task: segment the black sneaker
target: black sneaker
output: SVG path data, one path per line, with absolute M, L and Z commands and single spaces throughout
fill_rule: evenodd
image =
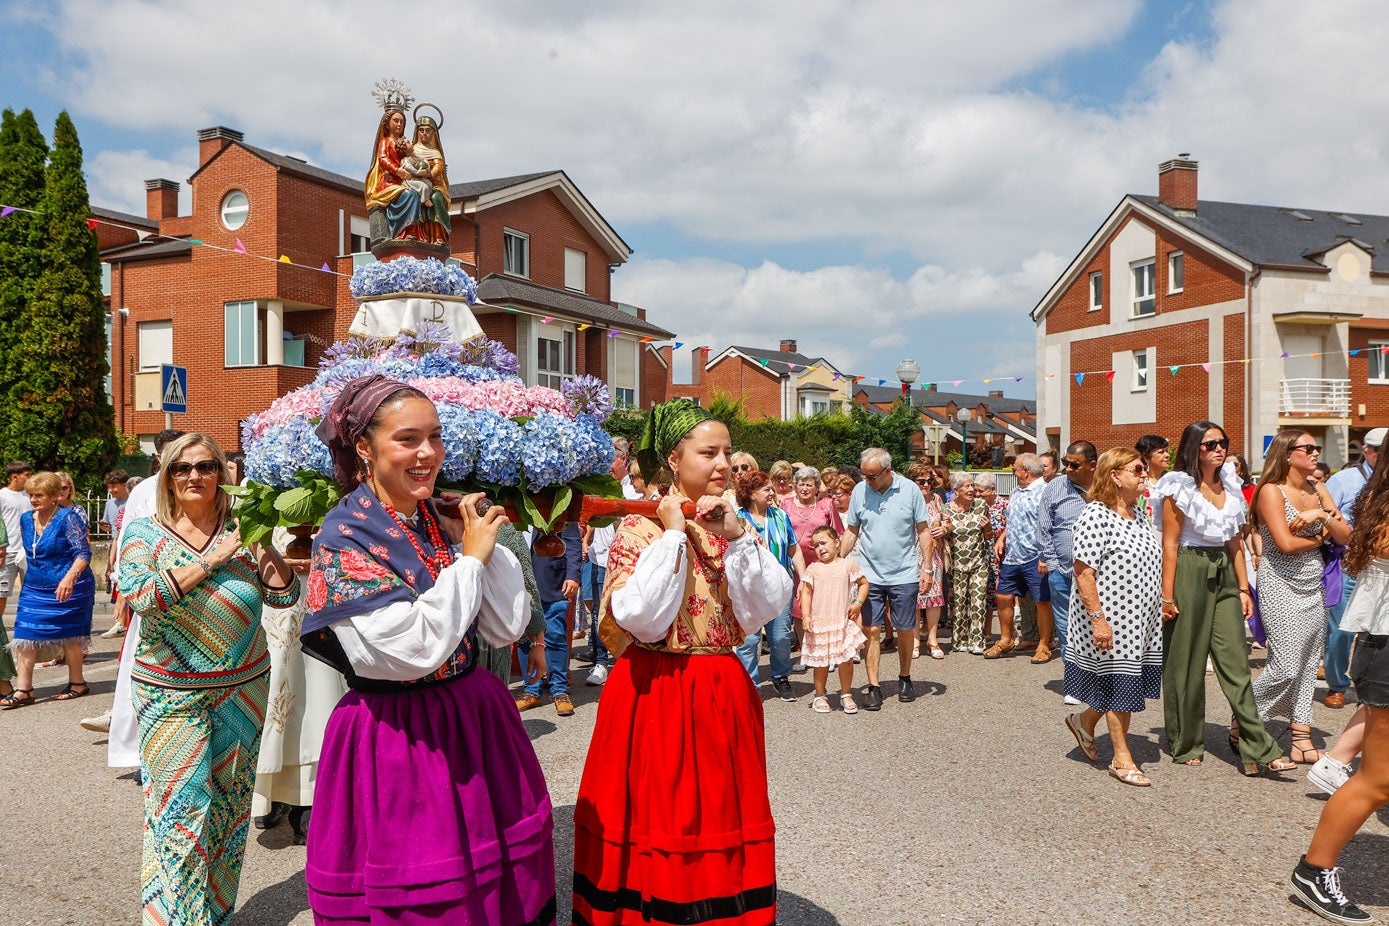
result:
M 1324 869 L 1310 865 L 1303 855 L 1291 876 L 1294 899 L 1313 912 L 1330 921 L 1345 924 L 1359 924 L 1373 922 L 1372 917 L 1348 899 L 1342 892 L 1340 882 L 1340 868 Z
M 775 691 L 783 702 L 795 702 L 797 698 L 787 678 L 784 677 L 780 678 L 773 678 L 772 685 Z
M 876 711 L 880 710 L 883 700 L 880 687 L 875 685 L 868 686 L 863 705 L 864 709 L 871 711 Z
M 907 677 L 899 676 L 899 686 L 898 701 L 904 703 L 909 703 L 915 700 L 916 696 L 911 678 Z

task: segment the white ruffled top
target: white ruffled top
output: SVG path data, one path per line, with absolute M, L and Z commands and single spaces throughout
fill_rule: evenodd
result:
M 1166 473 L 1152 490 L 1152 499 L 1169 498 L 1184 517 L 1178 543 L 1183 546 L 1220 547 L 1237 534 L 1246 521 L 1246 509 L 1242 487 L 1232 460 L 1223 466 L 1219 476 L 1227 494 L 1224 507 L 1219 509 L 1207 499 L 1191 476 L 1185 473 L 1174 471 Z
M 1341 620 L 1340 629 L 1347 632 L 1364 632 L 1374 635 L 1389 635 L 1389 559 L 1376 558 L 1356 577 L 1357 583 Z

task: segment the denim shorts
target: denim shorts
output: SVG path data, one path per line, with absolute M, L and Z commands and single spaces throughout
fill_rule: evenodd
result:
M 882 627 L 886 624 L 888 610 L 890 609 L 892 624 L 896 630 L 905 631 L 913 629 L 917 622 L 917 597 L 919 586 L 917 582 L 897 585 L 883 585 L 869 584 L 866 608 L 863 612 L 865 626 L 874 627 Z
M 1031 597 L 1034 602 L 1050 602 L 1050 590 L 1048 581 L 1045 576 L 1038 571 L 1038 560 L 1033 560 L 1025 563 L 1017 564 L 1003 563 L 1000 568 L 996 589 L 997 594 Z
M 1375 636 L 1361 632 L 1357 635 L 1349 675 L 1354 684 L 1358 700 L 1363 704 L 1376 708 L 1389 709 L 1389 644 L 1389 635 Z

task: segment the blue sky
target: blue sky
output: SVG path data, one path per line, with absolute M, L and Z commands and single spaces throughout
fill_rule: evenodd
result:
M 1028 396 L 1035 390 L 1033 332 L 1027 313 L 1124 192 L 1155 193 L 1157 163 L 1185 150 L 1200 158 L 1202 197 L 1389 212 L 1389 181 L 1382 162 L 1389 100 L 1380 71 L 1386 19 L 1375 0 L 1345 0 L 1335 17 L 1291 0 L 1144 3 L 1139 0 L 993 0 L 986 4 L 887 0 L 688 4 L 623 0 L 564 7 L 533 0 L 504 5 L 452 4 L 431 15 L 431 36 L 450 52 L 413 57 L 392 46 L 375 53 L 372 4 L 309 0 L 290 6 L 259 0 L 216 6 L 159 0 L 67 0 L 38 8 L 11 2 L 0 8 L 0 104 L 32 108 L 47 131 L 60 107 L 69 109 L 82 137 L 95 202 L 140 212 L 147 177 L 186 178 L 196 167 L 196 129 L 222 123 L 246 132 L 247 140 L 355 176 L 367 160 L 375 79 L 395 75 L 444 108 L 451 177 L 459 180 L 563 167 L 637 252 L 614 278 L 614 297 L 646 306 L 652 318 L 692 344 L 773 344 L 785 337 L 853 372 L 887 378 L 903 356 L 919 360 L 926 380 L 965 379 L 962 390 L 984 391 L 983 378 L 1026 376 L 1005 391 Z M 1338 96 L 1299 75 L 1335 72 L 1354 93 Z M 1333 158 L 1338 170 L 1306 170 Z

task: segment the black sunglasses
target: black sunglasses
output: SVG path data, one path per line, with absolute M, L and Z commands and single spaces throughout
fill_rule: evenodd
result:
M 1301 450 L 1309 454 L 1314 453 L 1320 453 L 1323 448 L 1319 445 L 1315 444 L 1302 444 L 1298 445 L 1295 445 L 1290 448 L 1290 452 L 1293 451 Z
M 1076 461 L 1067 459 L 1062 461 L 1065 469 L 1078 469 L 1084 465 L 1084 461 Z
M 177 479 L 188 478 L 195 469 L 200 476 L 211 476 L 220 472 L 222 467 L 216 460 L 203 460 L 195 464 L 181 461 L 172 463 L 169 468 L 170 475 Z
M 731 471 L 736 472 L 749 471 L 753 470 L 751 464 L 748 464 L 736 464 L 731 467 Z
M 924 477 L 914 480 L 918 486 L 925 487 L 933 487 L 933 480 Z
M 1227 438 L 1203 441 L 1200 445 L 1201 449 L 1205 451 L 1212 451 L 1218 448 L 1224 449 L 1228 449 L 1231 441 Z

